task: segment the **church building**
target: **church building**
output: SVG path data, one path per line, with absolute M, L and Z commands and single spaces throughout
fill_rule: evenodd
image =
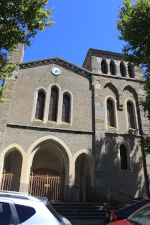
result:
M 142 68 L 138 67 L 133 68 L 124 61 L 123 54 L 93 49 L 89 49 L 82 67 L 76 65 L 58 57 L 43 59 L 27 62 L 23 62 L 24 46 L 20 43 L 17 48 L 10 54 L 9 59 L 12 62 L 19 63 L 19 67 L 14 71 L 13 75 L 5 80 L 4 83 L 7 87 L 3 92 L 4 101 L 0 106 L 0 185 L 2 190 L 7 190 L 18 191 L 32 194 L 38 196 L 45 196 L 54 201 L 86 202 L 107 201 L 124 201 L 127 197 L 126 195 L 133 197 L 145 196 L 147 192 L 145 182 L 145 158 L 141 150 L 140 142 L 141 134 L 148 131 L 148 122 L 141 107 L 140 102 L 145 96 L 142 85 L 143 81 Z

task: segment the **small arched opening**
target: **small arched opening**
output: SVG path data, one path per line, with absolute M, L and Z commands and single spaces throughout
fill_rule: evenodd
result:
M 122 61 L 120 64 L 120 73 L 122 77 L 125 77 L 126 76 L 126 72 L 125 67 Z
M 110 74 L 112 75 L 116 75 L 116 70 L 115 65 L 113 61 L 110 61 Z
M 130 78 L 134 78 L 134 76 L 133 67 L 129 65 L 128 66 L 128 74 Z
M 127 143 L 122 143 L 120 146 L 120 169 L 123 170 L 131 170 L 130 160 L 130 156 L 129 147 L 125 144 Z
M 101 64 L 101 69 L 102 73 L 107 74 L 108 72 L 107 64 L 105 60 L 103 58 Z

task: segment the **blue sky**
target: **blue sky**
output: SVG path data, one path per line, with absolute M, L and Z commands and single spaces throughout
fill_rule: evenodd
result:
M 35 38 L 31 40 L 32 46 L 30 47 L 26 47 L 23 62 L 34 60 L 54 57 L 58 56 L 79 66 L 82 66 L 87 53 L 88 49 L 91 48 L 116 52 L 122 52 L 123 42 L 118 39 L 119 32 L 115 26 L 116 22 L 119 12 L 119 5 L 123 5 L 123 0 L 78 0 L 74 1 L 66 0 L 50 0 L 47 6 L 48 9 L 55 7 L 52 14 L 55 22 L 52 27 L 48 27 L 45 31 L 39 32 Z

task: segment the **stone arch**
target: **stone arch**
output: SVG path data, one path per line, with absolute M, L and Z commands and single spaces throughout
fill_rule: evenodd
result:
M 117 86 L 114 82 L 107 82 L 104 86 L 103 88 L 106 89 L 104 88 L 111 87 L 109 88 L 113 90 L 114 88 L 119 96 L 119 90 Z
M 14 143 L 8 146 L 4 149 L 2 151 L 0 157 L 0 175 L 1 176 L 2 176 L 3 168 L 4 164 L 4 160 L 5 156 L 6 156 L 12 151 L 13 151 L 14 148 L 20 152 L 22 156 L 23 159 L 25 152 L 23 148 L 19 145 L 15 143 Z M 0 181 L 1 179 L 1 177 L 0 177 Z
M 105 84 L 103 89 L 108 88 L 113 92 L 116 98 L 117 104 L 117 110 L 119 107 L 119 101 L 120 91 L 116 85 L 112 82 L 107 83 Z
M 61 87 L 57 84 L 53 83 L 49 85 L 48 88 L 48 94 L 50 95 L 51 90 L 54 86 L 55 87 L 59 90 L 59 93 L 61 93 Z
M 39 144 L 45 141 L 52 140 L 53 140 L 60 144 L 65 150 L 69 158 L 70 161 L 72 158 L 72 154 L 69 148 L 62 140 L 57 137 L 50 135 L 49 136 L 45 136 L 40 138 L 33 143 L 29 148 L 27 152 L 28 155 L 30 155 L 36 147 L 38 147 Z
M 5 155 L 10 154 L 8 153 L 14 149 L 12 148 L 16 148 L 16 150 L 18 150 L 21 154 L 23 158 L 25 153 L 25 152 L 23 148 L 19 145 L 16 143 L 14 143 L 8 146 L 2 150 L 2 153 Z
M 95 185 L 95 173 L 94 175 L 95 169 L 95 160 L 93 156 L 89 151 L 85 149 L 82 149 L 80 150 L 74 154 L 73 159 L 74 170 L 75 176 L 75 201 L 90 201 L 91 195 L 91 191 L 92 189 Z
M 95 159 L 91 152 L 89 152 L 89 151 L 85 149 L 82 149 L 78 151 L 74 154 L 73 159 L 74 164 L 79 155 L 83 154 L 84 153 L 88 155 L 91 161 L 93 169 L 94 171 L 95 165 Z
M 23 148 L 19 145 L 15 143 L 8 146 L 2 151 L 1 156 L 1 160 L 0 158 L 1 164 L 1 176 L 2 178 L 3 169 L 8 173 L 12 173 L 13 175 L 13 177 L 10 183 L 11 184 L 10 189 L 10 190 L 15 191 L 19 191 L 20 181 L 22 166 L 23 159 L 25 155 L 25 152 Z
M 72 161 L 72 154 L 68 146 L 60 139 L 54 136 L 50 135 L 49 136 L 45 136 L 41 138 L 40 138 L 33 143 L 29 148 L 27 152 L 28 157 L 29 155 L 29 160 L 30 168 L 35 154 L 38 150 L 41 145 L 42 144 L 47 143 L 51 141 L 55 141 L 53 142 L 60 144 L 58 145 L 62 146 L 63 151 L 64 149 L 63 153 L 65 157 L 65 158 L 68 162 L 68 176 L 69 174 L 69 168 L 70 170 L 69 166 Z M 68 161 L 67 159 L 68 156 Z
M 28 170 L 26 173 L 29 179 L 31 168 L 34 170 L 35 169 L 43 169 L 45 165 L 45 169 L 50 169 L 59 173 L 59 176 L 64 180 L 63 184 L 65 188 L 63 194 L 63 196 L 66 200 L 68 197 L 68 191 L 66 190 L 70 184 L 70 182 L 72 174 L 71 170 L 72 160 L 72 155 L 70 150 L 68 146 L 60 139 L 54 136 L 50 135 L 49 136 L 45 136 L 40 138 L 33 143 L 30 147 L 27 152 L 28 160 Z M 44 159 L 46 159 L 46 161 L 44 164 Z M 45 158 L 46 156 L 47 154 L 47 158 Z M 54 149 L 55 151 L 52 150 Z
M 123 89 L 123 91 L 127 91 L 126 90 L 134 94 L 135 98 L 138 98 L 138 93 L 135 88 L 130 85 L 126 85 Z

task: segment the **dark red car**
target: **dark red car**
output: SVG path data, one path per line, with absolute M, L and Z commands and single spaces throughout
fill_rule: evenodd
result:
M 106 224 L 108 224 L 110 222 L 116 222 L 114 221 L 125 219 L 140 208 L 148 203 L 150 203 L 150 200 L 148 199 L 140 198 L 138 199 L 133 199 L 132 201 L 125 203 L 117 205 L 115 209 L 113 210 L 108 210 L 106 214 L 105 223 Z
M 121 220 L 111 223 L 111 225 L 150 225 L 150 203 L 147 204 L 139 209 L 126 219 L 125 220 Z

